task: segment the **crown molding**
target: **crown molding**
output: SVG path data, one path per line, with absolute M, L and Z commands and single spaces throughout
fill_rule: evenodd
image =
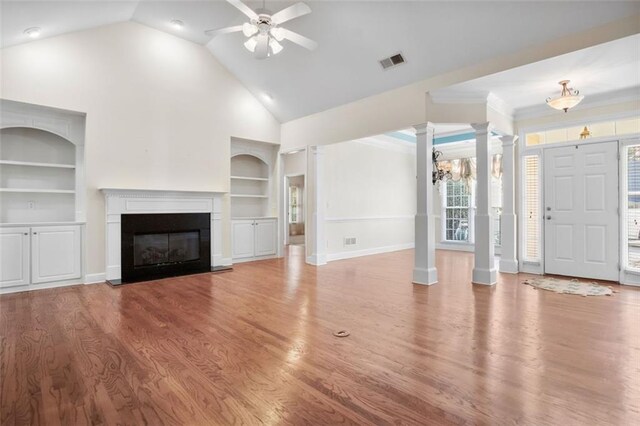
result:
M 514 109 L 506 102 L 503 99 L 491 92 L 481 91 L 449 92 L 443 91 L 441 92 L 429 93 L 434 104 L 463 104 L 467 105 L 478 104 L 482 104 L 500 114 L 513 121 L 514 115 Z
M 491 92 L 481 91 L 469 91 L 459 92 L 443 90 L 444 91 L 428 92 L 434 104 L 473 104 L 486 103 Z
M 356 140 L 352 141 L 357 143 L 374 147 L 390 151 L 403 153 L 408 154 L 415 154 L 417 145 L 414 143 L 409 142 L 398 139 L 388 140 L 382 137 L 374 136 Z M 392 138 L 392 136 L 387 136 L 387 138 Z

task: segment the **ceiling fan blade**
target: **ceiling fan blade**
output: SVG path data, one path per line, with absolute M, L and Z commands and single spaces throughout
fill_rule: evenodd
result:
M 304 3 L 299 2 L 272 15 L 271 21 L 276 24 L 281 24 L 285 22 L 304 15 L 311 13 L 310 7 Z
M 258 18 L 258 14 L 248 6 L 241 1 L 239 0 L 228 0 L 226 1 L 235 7 L 248 17 L 253 20 L 257 20 Z
M 257 44 L 255 50 L 255 57 L 258 59 L 264 59 L 268 57 L 268 46 L 269 36 L 266 34 L 259 34 L 257 37 Z
M 281 27 L 279 27 L 280 32 L 283 38 L 287 39 L 290 41 L 308 49 L 309 50 L 313 50 L 317 48 L 318 44 L 314 41 L 297 33 Z
M 241 32 L 243 29 L 243 25 L 238 25 L 240 26 L 235 26 L 218 29 L 215 29 L 207 30 L 203 33 L 212 37 L 215 37 L 219 35 L 227 34 L 235 32 Z

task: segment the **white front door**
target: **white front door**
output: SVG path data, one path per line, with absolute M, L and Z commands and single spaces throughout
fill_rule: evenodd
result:
M 565 147 L 544 149 L 544 167 L 545 201 L 544 206 L 545 240 L 545 273 L 596 279 L 617 281 L 619 274 L 619 221 L 618 208 L 619 204 L 618 181 L 618 142 L 576 145 Z

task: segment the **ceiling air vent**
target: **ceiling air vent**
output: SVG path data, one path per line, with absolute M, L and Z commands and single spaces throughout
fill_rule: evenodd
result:
M 399 53 L 387 58 L 385 58 L 379 61 L 381 65 L 385 70 L 398 65 L 405 63 L 405 60 L 401 53 Z

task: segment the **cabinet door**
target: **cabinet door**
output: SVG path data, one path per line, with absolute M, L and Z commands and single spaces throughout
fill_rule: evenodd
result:
M 81 278 L 81 230 L 79 226 L 51 226 L 49 227 L 31 227 L 32 235 L 31 243 L 32 249 L 32 284 Z
M 27 285 L 30 283 L 29 270 L 29 260 L 30 228 L 0 228 L 0 288 Z
M 275 255 L 277 247 L 276 240 L 277 230 L 276 219 L 262 219 L 256 220 L 255 233 L 255 256 L 260 256 Z
M 254 256 L 254 228 L 255 228 L 253 220 L 234 220 L 232 223 L 232 255 L 233 259 L 240 259 L 249 258 Z

